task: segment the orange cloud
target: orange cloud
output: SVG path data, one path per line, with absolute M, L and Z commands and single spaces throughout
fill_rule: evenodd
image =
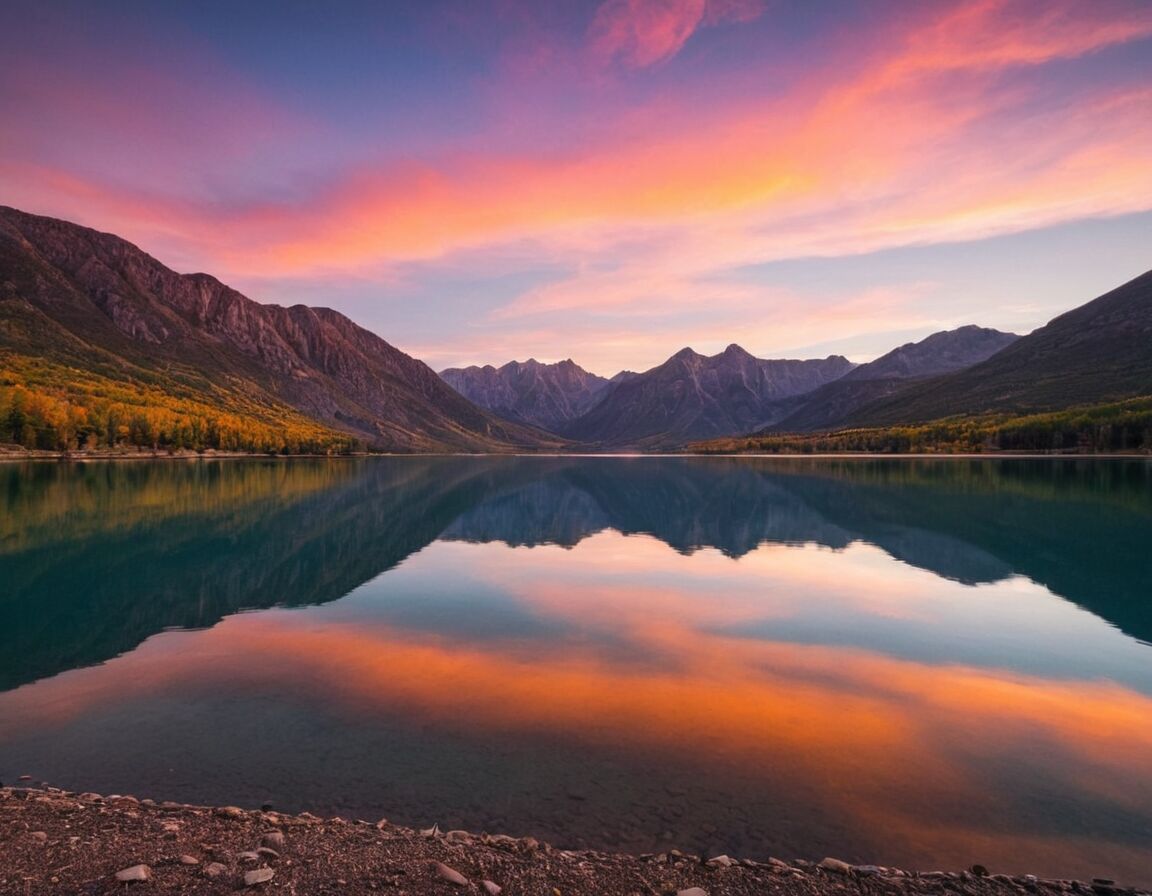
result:
M 895 245 L 988 236 L 1085 216 L 1123 213 L 1152 207 L 1152 179 L 1144 162 L 1152 148 L 1149 92 L 1103 88 L 1071 98 L 1054 113 L 1030 110 L 1031 92 L 992 91 L 983 74 L 987 69 L 1077 56 L 1099 47 L 1152 34 L 1152 14 L 1099 23 L 1081 6 L 1061 5 L 1062 19 L 1051 12 L 1052 31 L 1028 43 L 997 4 L 984 3 L 946 16 L 900 38 L 901 52 L 880 56 L 833 85 L 802 84 L 781 98 L 745 101 L 685 129 L 675 117 L 660 131 L 559 156 L 476 156 L 358 176 L 301 213 L 280 207 L 248 210 L 233 222 L 238 250 L 225 253 L 226 266 L 239 271 L 340 269 L 390 259 L 427 259 L 486 245 L 529 240 L 552 258 L 618 258 L 621 246 L 657 247 L 638 262 L 668 281 L 700 287 L 691 275 L 796 255 L 852 253 Z M 604 293 L 575 281 L 587 300 L 600 301 Z M 978 33 L 992 43 L 982 53 L 968 49 Z M 637 266 L 629 256 L 621 267 L 622 278 L 633 277 Z M 517 307 L 557 308 L 536 296 Z M 622 291 L 621 303 L 642 299 L 633 288 Z M 652 292 L 666 295 L 668 282 L 656 282 Z M 1076 166 L 1092 155 L 1100 164 Z
M 881 47 L 845 36 L 832 64 L 772 92 L 716 90 L 716 106 L 701 107 L 698 96 L 668 95 L 640 111 L 602 111 L 615 125 L 565 151 L 473 151 L 348 173 L 306 199 L 213 207 L 116 189 L 33 165 L 12 165 L 0 174 L 7 194 L 55 214 L 84 206 L 87 222 L 118 230 L 177 264 L 211 270 L 228 279 L 376 271 L 387 266 L 511 246 L 570 271 L 562 279 L 518 296 L 492 318 L 501 324 L 526 315 L 577 310 L 607 315 L 654 313 L 697 305 L 771 318 L 771 307 L 788 300 L 752 283 L 723 279 L 730 270 L 786 258 L 862 253 L 884 248 L 995 236 L 1087 217 L 1115 215 L 1152 209 L 1152 90 L 1115 83 L 1067 93 L 1039 82 L 1004 80 L 1004 72 L 1066 60 L 1152 35 L 1152 6 L 1058 2 L 1031 4 L 981 1 L 932 5 L 903 21 L 880 23 Z M 653 64 L 675 52 L 693 31 L 718 21 L 744 21 L 760 11 L 759 4 L 735 2 L 611 0 L 599 9 L 589 40 L 606 56 L 627 65 Z M 850 299 L 875 329 L 894 329 L 891 312 L 907 313 L 909 302 L 882 291 Z M 794 332 L 774 342 L 794 345 L 851 334 L 821 332 L 826 316 L 789 319 Z M 508 82 L 502 90 L 514 98 L 520 85 Z M 518 109 L 529 129 L 534 110 Z

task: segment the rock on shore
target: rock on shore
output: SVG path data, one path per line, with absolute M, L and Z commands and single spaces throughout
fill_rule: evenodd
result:
M 687 855 L 678 851 L 640 856 L 554 849 L 533 839 L 433 829 L 417 831 L 378 821 L 331 819 L 228 807 L 217 809 L 52 789 L 0 788 L 0 894 L 85 894 L 166 892 L 186 894 L 263 893 L 423 896 L 450 893 L 502 894 L 514 896 L 855 896 L 1152 896 L 1149 892 L 1118 886 L 1108 879 L 1085 882 L 996 875 L 979 866 L 960 872 L 909 872 L 873 865 L 855 866 L 831 857 L 817 863 Z

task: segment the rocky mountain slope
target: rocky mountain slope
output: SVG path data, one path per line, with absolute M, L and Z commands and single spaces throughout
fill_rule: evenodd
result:
M 956 415 L 977 415 L 992 412 L 1025 413 L 1119 400 L 1135 396 L 1152 395 L 1152 270 L 1100 297 L 1058 317 L 979 364 L 962 371 L 934 378 L 862 407 L 844 421 L 851 425 L 880 425 L 931 420 Z
M 686 347 L 660 366 L 622 381 L 588 412 L 565 427 L 561 433 L 576 440 L 608 446 L 658 449 L 675 447 L 691 440 L 751 431 L 764 420 L 766 407 L 776 400 L 811 391 L 848 373 L 855 366 L 841 355 L 815 360 L 759 360 L 734 343 L 721 353 L 707 358 Z
M 256 408 L 279 414 L 289 409 L 388 450 L 506 450 L 516 447 L 555 446 L 557 442 L 541 432 L 507 422 L 477 407 L 447 386 L 432 370 L 333 310 L 296 305 L 288 308 L 254 302 L 207 274 L 179 275 L 125 240 L 73 224 L 0 206 L 0 348 L 7 364 L 55 365 L 62 370 L 91 367 L 117 385 L 148 380 L 166 394 L 179 393 L 244 414 Z
M 610 385 L 609 380 L 586 371 L 570 359 L 549 365 L 529 358 L 526 362 L 512 361 L 498 368 L 491 365 L 447 369 L 440 372 L 441 378 L 467 399 L 507 420 L 538 426 L 554 431 L 587 411 Z
M 768 431 L 791 432 L 807 432 L 834 428 L 869 403 L 898 394 L 913 381 L 966 369 L 991 357 L 1017 340 L 1018 335 L 970 325 L 949 331 L 938 332 L 918 342 L 904 344 L 871 362 L 858 366 L 840 379 L 804 395 L 778 403 L 772 409 L 775 419 L 766 421 Z
M 861 365 L 846 375 L 843 380 L 873 380 L 893 378 L 913 379 L 934 376 L 965 369 L 985 360 L 1019 339 L 1019 335 L 973 325 L 967 325 L 956 329 L 938 332 L 919 341 L 904 344 L 871 362 Z

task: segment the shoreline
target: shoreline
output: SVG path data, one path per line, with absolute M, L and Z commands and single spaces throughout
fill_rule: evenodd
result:
M 962 453 L 958 452 L 716 452 L 630 452 L 618 451 L 590 452 L 586 450 L 535 452 L 454 453 L 448 452 L 358 452 L 343 454 L 274 454 L 209 450 L 201 452 L 185 449 L 172 452 L 164 450 L 70 452 L 27 449 L 23 451 L 0 449 L 0 464 L 45 461 L 80 463 L 111 461 L 183 461 L 237 459 L 287 460 L 302 459 L 409 458 L 445 457 L 466 458 L 519 458 L 536 457 L 559 458 L 613 458 L 617 459 L 666 458 L 844 459 L 989 460 L 1001 459 L 1088 460 L 1146 459 L 1152 461 L 1152 452 L 1144 450 L 1099 453 L 1012 451 Z
M 744 896 L 769 893 L 781 896 L 1058 896 L 1152 896 L 1152 888 L 1128 887 L 1106 878 L 1083 881 L 1004 875 L 977 865 L 965 871 L 909 871 L 873 865 L 851 865 L 831 857 L 818 862 L 689 855 L 678 850 L 643 855 L 554 848 L 533 838 L 428 829 L 419 831 L 380 820 L 375 822 L 231 807 L 209 807 L 24 786 L 0 788 L 0 893 L 30 895 L 64 893 L 101 894 L 124 891 L 214 894 L 252 891 L 311 894 L 426 896 L 453 892 L 513 896 Z

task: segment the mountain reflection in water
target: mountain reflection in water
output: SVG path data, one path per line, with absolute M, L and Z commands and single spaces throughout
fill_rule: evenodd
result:
M 1152 574 L 1152 465 L 1142 461 L 639 458 L 384 458 L 380 459 L 5 466 L 0 562 L 0 779 L 29 771 L 61 785 L 203 802 L 246 802 L 537 835 L 558 843 L 646 850 L 676 845 L 697 850 L 959 867 L 973 862 L 1050 875 L 1109 873 L 1142 884 L 1152 863 L 1152 740 Z

